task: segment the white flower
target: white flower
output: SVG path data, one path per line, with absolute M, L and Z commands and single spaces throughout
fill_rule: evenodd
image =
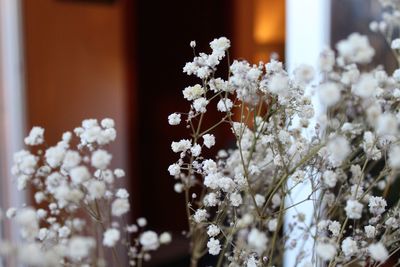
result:
M 358 249 L 357 242 L 352 239 L 351 237 L 346 237 L 342 242 L 342 243 L 341 247 L 343 252 L 345 256 L 351 256 L 357 253 L 358 251 Z
M 33 224 L 35 224 L 37 223 L 37 219 L 35 210 L 32 208 L 26 207 L 28 208 L 24 208 L 17 213 L 16 220 L 17 224 L 22 227 L 29 227 Z
M 104 118 L 101 122 L 101 126 L 107 129 L 110 128 L 114 128 L 115 124 L 114 120 L 109 118 Z
M 381 151 L 377 148 L 376 143 L 376 139 L 377 139 L 373 133 L 369 131 L 364 132 L 364 133 L 362 145 L 365 152 L 368 157 L 374 160 L 376 160 L 380 159 L 381 155 Z
M 352 93 L 363 98 L 367 98 L 373 96 L 374 92 L 376 91 L 378 87 L 378 83 L 374 76 L 370 74 L 362 74 L 358 82 L 352 88 Z
M 266 250 L 268 239 L 265 233 L 259 231 L 258 229 L 254 228 L 250 231 L 250 232 L 247 238 L 248 245 L 253 249 L 260 255 Z
M 94 152 L 93 153 L 91 159 L 91 163 L 93 167 L 103 170 L 107 168 L 111 161 L 112 157 L 113 156 L 106 151 L 101 149 L 99 149 Z
M 340 81 L 346 85 L 352 85 L 356 83 L 359 80 L 360 76 L 360 72 L 356 64 L 352 64 L 345 67 L 346 71 L 342 73 Z M 368 90 L 363 90 L 366 89 L 370 89 L 370 87 L 366 88 L 361 87 L 356 89 L 361 89 L 362 92 L 366 91 L 370 91 Z M 364 80 L 362 84 L 361 82 L 359 85 L 366 86 L 368 86 L 368 84 L 364 83 L 368 80 Z M 371 77 L 373 77 L 372 74 Z M 354 88 L 351 89 L 354 90 Z
M 255 199 L 256 205 L 259 207 L 263 207 L 261 206 L 265 203 L 266 199 L 263 195 L 257 194 L 255 195 Z
M 175 163 L 176 164 L 172 164 L 168 167 L 168 171 L 171 176 L 175 176 L 179 175 L 181 171 L 180 172 L 180 167 L 179 165 Z
M 241 205 L 243 201 L 241 195 L 238 193 L 232 193 L 230 196 L 230 201 L 232 205 L 232 206 L 237 207 Z
M 393 77 L 395 81 L 399 82 L 400 80 L 400 69 L 397 69 L 393 72 L 392 77 Z
M 381 262 L 385 261 L 389 256 L 388 252 L 384 245 L 383 244 L 379 242 L 379 243 L 372 244 L 368 246 L 368 251 L 373 259 L 376 261 Z
M 116 169 L 114 170 L 114 174 L 117 178 L 121 178 L 125 176 L 125 171 L 121 169 Z
M 121 198 L 129 198 L 129 194 L 127 190 L 123 188 L 119 188 L 121 189 L 118 189 L 116 193 L 116 197 Z
M 362 214 L 363 205 L 359 202 L 357 200 L 353 200 L 349 199 L 347 201 L 345 209 L 347 217 L 350 219 L 359 219 L 361 218 Z
M 256 257 L 252 256 L 251 257 L 247 259 L 246 266 L 247 267 L 255 267 L 259 266 L 258 263 L 259 265 L 259 261 L 254 258 Z
M 208 216 L 208 214 L 206 210 L 204 209 L 197 209 L 194 215 L 194 218 L 195 222 L 199 223 L 203 221 L 205 221 Z
M 27 145 L 34 146 L 42 144 L 44 141 L 44 129 L 40 127 L 33 127 L 30 132 L 28 136 L 24 139 L 25 144 Z
M 205 173 L 209 174 L 213 174 L 217 172 L 217 166 L 216 162 L 211 159 L 208 159 L 203 161 L 203 169 Z
M 138 226 L 134 224 L 126 226 L 126 231 L 129 233 L 134 233 L 138 232 Z
M 223 51 L 227 50 L 230 46 L 230 40 L 225 37 L 221 37 L 219 38 L 214 40 L 210 42 L 210 47 L 215 51 Z
M 119 240 L 120 238 L 120 232 L 118 229 L 112 228 L 110 228 L 106 230 L 103 235 L 103 245 L 107 247 L 114 247 Z
M 360 35 L 359 33 L 352 33 L 348 38 L 337 43 L 336 47 L 338 51 L 340 56 L 350 63 L 369 63 L 372 59 L 375 53 L 374 49 L 371 46 L 368 40 L 367 36 Z
M 287 96 L 289 92 L 289 82 L 288 77 L 280 73 L 276 73 L 278 74 L 273 75 L 269 81 L 268 86 L 268 90 L 273 93 L 283 97 Z
M 195 48 L 196 46 L 196 41 L 191 41 L 190 43 L 190 47 Z
M 394 217 L 390 217 L 385 221 L 385 225 L 391 228 L 396 229 L 399 227 L 399 223 L 397 219 Z
M 394 39 L 391 43 L 391 48 L 394 49 L 400 49 L 400 38 L 398 38 Z
M 67 254 L 69 258 L 75 261 L 80 261 L 88 256 L 89 256 L 90 251 L 95 245 L 95 240 L 91 238 L 87 237 L 75 236 L 69 240 L 67 247 Z
M 368 225 L 364 227 L 364 231 L 365 231 L 367 239 L 368 238 L 374 238 L 376 233 L 376 231 L 375 227 L 371 225 Z
M 205 92 L 204 88 L 201 85 L 197 84 L 193 86 L 186 87 L 183 91 L 184 98 L 188 100 L 189 101 L 197 99 L 201 97 Z
M 17 212 L 17 209 L 13 207 L 12 207 L 8 209 L 7 209 L 6 213 L 6 217 L 9 219 L 13 218 L 13 216 L 14 218 Z
M 371 21 L 373 22 L 370 22 L 369 27 L 369 29 L 373 32 L 378 32 L 379 28 L 379 24 L 375 21 Z
M 381 214 L 385 211 L 385 207 L 387 206 L 386 200 L 381 197 L 379 197 L 371 196 L 369 199 L 369 210 L 372 214 L 376 215 L 380 215 Z
M 210 148 L 215 145 L 215 136 L 211 134 L 205 134 L 204 136 L 203 134 L 204 145 L 208 148 Z
M 118 198 L 113 201 L 111 209 L 112 211 L 112 215 L 115 216 L 119 217 L 126 213 L 130 210 L 130 206 L 129 201 L 125 198 Z
M 102 181 L 95 180 L 91 180 L 86 186 L 90 197 L 92 199 L 99 199 L 103 197 L 104 197 L 106 190 L 106 186 L 104 182 Z
M 317 242 L 316 248 L 316 252 L 317 254 L 322 260 L 327 261 L 331 260 L 336 254 L 336 249 L 334 245 L 329 243 L 325 243 Z
M 29 182 L 30 176 L 26 175 L 20 175 L 19 177 L 18 175 L 17 182 L 17 190 L 20 191 L 24 190 L 26 187 L 28 180 Z
M 147 225 L 147 221 L 146 218 L 142 217 L 141 217 L 137 219 L 137 224 L 141 227 L 145 227 Z
M 216 225 L 212 224 L 209 226 L 208 227 L 207 233 L 209 237 L 213 237 L 217 236 L 220 232 L 220 228 Z
M 400 169 L 400 145 L 392 145 L 390 148 L 388 155 L 389 157 L 389 166 L 394 169 Z
M 27 244 L 22 244 L 18 252 L 18 257 L 19 263 L 25 266 L 31 266 L 38 267 L 45 266 L 46 262 L 46 260 L 42 251 L 39 243 L 29 243 Z
M 47 228 L 41 228 L 38 233 L 37 238 L 41 241 L 45 240 L 45 239 L 47 236 L 49 232 Z
M 71 169 L 70 173 L 71 179 L 74 184 L 80 184 L 90 179 L 91 177 L 91 175 L 87 168 L 84 166 L 79 166 L 72 169 Z
M 191 141 L 186 139 L 183 139 L 178 142 L 172 142 L 171 147 L 173 152 L 177 153 L 180 152 L 184 152 L 191 148 Z
M 219 201 L 216 193 L 211 192 L 206 195 L 205 196 L 203 200 L 204 205 L 207 207 L 216 207 L 214 206 L 218 205 Z
M 55 168 L 61 165 L 62 162 L 64 158 L 66 152 L 65 148 L 60 145 L 56 145 L 58 146 L 51 147 L 46 150 L 45 155 L 46 160 L 50 167 Z
M 217 107 L 218 111 L 223 112 L 227 112 L 231 110 L 233 106 L 233 102 L 228 98 L 226 98 L 219 100 L 219 102 L 217 103 Z
M 183 192 L 183 188 L 184 188 L 183 184 L 179 183 L 175 183 L 177 184 L 174 184 L 174 191 L 177 193 L 181 193 Z
M 37 218 L 40 219 L 44 219 L 47 215 L 47 211 L 43 209 L 38 209 L 36 213 L 37 214 Z
M 58 230 L 58 235 L 60 238 L 64 238 L 68 237 L 71 233 L 71 231 L 69 227 L 65 226 L 64 226 L 59 229 Z
M 18 211 L 16 217 L 16 222 L 21 228 L 21 233 L 22 237 L 29 240 L 33 240 L 37 235 L 39 230 L 39 224 L 38 219 L 36 215 L 36 211 L 33 208 L 27 207 L 20 210 Z
M 210 188 L 213 189 L 217 189 L 218 187 L 218 183 L 221 178 L 221 175 L 218 173 L 212 173 L 207 175 L 204 178 L 204 182 L 203 182 L 205 186 Z
M 79 165 L 81 161 L 81 157 L 79 153 L 76 151 L 68 150 L 65 154 L 65 156 L 63 160 L 62 168 L 68 170 Z
M 214 238 L 210 238 L 207 244 L 207 246 L 209 254 L 214 255 L 218 255 L 220 253 L 221 249 L 220 241 L 219 240 Z
M 301 83 L 309 83 L 314 78 L 315 72 L 312 66 L 304 64 L 302 64 L 298 66 L 294 71 L 295 80 Z
M 172 237 L 170 233 L 166 232 L 162 233 L 159 237 L 159 240 L 160 244 L 168 244 L 172 241 Z
M 273 219 L 271 219 L 268 223 L 268 230 L 272 232 L 275 232 L 277 229 L 278 224 L 278 220 L 275 218 Z
M 86 145 L 96 143 L 100 145 L 104 145 L 109 143 L 115 140 L 116 136 L 116 130 L 112 127 L 114 123 L 111 119 L 106 119 L 102 121 L 102 126 L 106 129 L 102 129 L 98 124 L 97 120 L 92 119 L 82 121 L 82 128 L 77 128 L 73 131 L 80 137 L 82 145 Z
M 11 171 L 13 175 L 17 175 L 22 174 L 30 175 L 34 173 L 37 166 L 38 161 L 38 157 L 34 156 L 30 152 L 25 150 L 21 150 L 13 155 L 13 158 L 14 164 Z
M 347 139 L 345 137 L 341 136 L 336 136 L 328 142 L 327 146 L 327 150 L 329 154 L 329 159 L 331 163 L 335 166 L 339 166 L 347 157 L 350 153 L 351 152 L 349 143 Z
M 341 226 L 341 224 L 337 221 L 332 221 L 331 223 L 330 221 L 328 228 L 330 232 L 331 230 L 332 235 L 334 236 L 338 236 L 340 232 Z
M 227 192 L 228 193 L 233 191 L 236 185 L 234 181 L 231 178 L 227 177 L 222 177 L 219 179 L 217 179 L 217 186 L 225 192 Z
M 156 250 L 159 246 L 159 239 L 157 234 L 153 231 L 144 231 L 146 232 L 142 233 L 139 239 L 140 244 L 143 246 L 143 250 L 147 251 L 152 250 Z
M 377 120 L 376 129 L 377 134 L 381 136 L 390 135 L 394 135 L 397 133 L 398 129 L 398 125 L 396 117 L 394 114 L 386 113 L 384 113 L 379 116 Z
M 168 123 L 171 125 L 179 125 L 181 121 L 181 114 L 175 113 L 168 115 Z
M 201 153 L 202 148 L 201 147 L 199 144 L 195 144 L 190 150 L 193 156 L 196 157 L 200 155 Z
M 280 193 L 277 193 L 273 195 L 272 199 L 271 203 L 272 201 L 272 207 L 275 208 L 279 206 L 281 202 L 281 198 L 279 194 Z
M 197 99 L 193 101 L 193 107 L 197 112 L 204 113 L 207 111 L 206 106 L 207 106 L 209 102 L 206 98 L 202 97 Z
M 337 174 L 334 172 L 330 170 L 328 170 L 324 172 L 322 176 L 324 184 L 328 187 L 331 188 L 335 187 L 337 182 Z
M 328 107 L 335 105 L 340 99 L 341 97 L 340 87 L 335 83 L 331 82 L 326 82 L 328 83 L 324 83 L 319 86 L 318 91 L 319 98 L 322 104 L 326 105 Z

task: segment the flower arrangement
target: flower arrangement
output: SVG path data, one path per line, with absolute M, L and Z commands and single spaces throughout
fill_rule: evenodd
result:
M 5 241 L 0 242 L 0 254 L 27 266 L 48 267 L 61 266 L 122 266 L 127 263 L 132 266 L 141 266 L 144 260 L 150 260 L 150 252 L 171 241 L 171 235 L 166 232 L 159 235 L 153 231 L 145 229 L 147 222 L 145 218 L 138 218 L 136 224 L 127 224 L 126 214 L 130 211 L 129 192 L 124 188 L 118 186 L 117 180 L 123 179 L 125 172 L 121 169 L 110 169 L 112 155 L 105 150 L 105 146 L 114 141 L 117 135 L 113 119 L 104 119 L 99 123 L 95 118 L 82 121 L 82 126 L 74 129 L 74 134 L 66 131 L 62 136 L 62 140 L 54 146 L 47 147 L 44 136 L 44 128 L 34 126 L 24 141 L 27 146 L 31 147 L 31 151 L 23 150 L 15 153 L 12 173 L 16 176 L 18 190 L 34 188 L 34 206 L 12 207 L 6 211 L 6 217 L 16 223 L 20 229 L 22 244 L 15 244 Z M 127 256 L 120 258 L 117 248 L 124 250 Z
M 273 60 L 255 65 L 243 60 L 229 61 L 230 41 L 223 36 L 210 42 L 211 54 L 197 53 L 194 40 L 190 44 L 196 57 L 183 68 L 184 73 L 198 77 L 200 83 L 184 88 L 183 97 L 190 103 L 188 112 L 177 112 L 168 116 L 169 124 L 175 126 L 182 124 L 190 131 L 190 137 L 172 143 L 171 148 L 179 158 L 167 168 L 176 181 L 175 192 L 184 194 L 188 228 L 185 234 L 190 240 L 191 267 L 198 266 L 199 260 L 209 254 L 215 258 L 215 266 L 241 267 L 282 266 L 285 251 L 296 251 L 296 266 L 381 266 L 400 250 L 400 201 L 396 189 L 400 165 L 400 68 L 390 75 L 380 66 L 369 66 L 375 53 L 366 36 L 354 33 L 336 45 L 337 52 L 327 48 L 320 55 L 317 68 L 300 64 L 293 73 L 288 73 L 281 62 Z M 6 216 L 20 227 L 23 243 L 18 245 L 5 241 L 0 242 L 0 255 L 11 257 L 29 266 L 120 266 L 123 261 L 117 248 L 124 245 L 129 266 L 142 266 L 144 260 L 150 259 L 150 252 L 171 241 L 170 233 L 158 234 L 145 228 L 147 221 L 140 217 L 135 224 L 128 225 L 124 217 L 130 210 L 129 193 L 114 182 L 125 176 L 124 170 L 109 168 L 112 156 L 104 147 L 117 138 L 113 120 L 105 119 L 100 122 L 91 118 L 82 122 L 82 126 L 64 134 L 61 141 L 53 147 L 46 147 L 43 128 L 34 127 L 24 142 L 32 148 L 15 153 L 13 173 L 17 178 L 17 189 L 34 188 L 35 205 L 7 209 Z M 370 29 L 383 36 L 390 46 L 396 59 L 400 64 L 400 39 L 394 37 L 400 30 L 400 4 L 394 0 L 379 0 L 385 9 L 382 21 L 370 23 Z M 231 131 L 235 145 L 228 148 L 222 146 L 214 158 L 207 157 L 204 151 L 217 146 L 216 130 L 223 127 Z M 207 111 L 215 107 L 220 116 L 215 124 L 205 127 Z M 297 202 L 292 201 L 298 188 L 307 188 L 309 193 Z M 311 203 L 312 209 L 306 212 L 296 207 L 304 203 Z M 226 60 L 226 77 L 217 76 Z M 311 241 L 312 249 L 305 248 L 303 243 Z M 287 219 L 288 211 L 296 215 Z
M 198 77 L 200 83 L 183 89 L 183 97 L 190 103 L 189 112 L 171 114 L 168 118 L 170 125 L 179 125 L 182 121 L 190 131 L 190 138 L 171 143 L 171 148 L 178 156 L 178 160 L 169 166 L 168 171 L 176 180 L 175 191 L 184 193 L 189 227 L 188 236 L 191 240 L 191 266 L 197 266 L 200 258 L 207 254 L 216 255 L 216 266 L 282 266 L 284 251 L 297 250 L 296 266 L 380 266 L 400 249 L 400 201 L 397 193 L 394 199 L 388 199 L 389 192 L 396 192 L 395 183 L 400 167 L 399 120 L 400 68 L 390 75 L 380 66 L 369 66 L 375 53 L 366 36 L 354 33 L 336 45 L 337 54 L 331 49 L 325 49 L 319 57 L 317 70 L 307 65 L 299 65 L 292 74 L 285 71 L 282 63 L 275 60 L 255 65 L 243 60 L 230 62 L 228 52 L 230 41 L 223 37 L 210 42 L 211 54 L 197 53 L 195 41 L 190 43 L 196 57 L 185 65 L 182 72 Z M 399 63 L 400 40 L 392 37 L 399 32 L 399 1 L 380 1 L 387 10 L 381 22 L 372 22 L 370 28 L 375 32 L 380 32 L 390 44 Z M 205 157 L 201 152 L 216 145 L 216 138 L 213 132 L 220 127 L 226 127 L 231 130 L 236 146 L 229 148 L 222 148 L 214 158 Z M 210 127 L 204 127 L 208 109 L 216 108 L 221 114 L 218 122 Z M 291 202 L 295 189 L 305 186 L 310 189 L 310 193 L 297 203 Z M 228 63 L 227 77 L 216 76 L 225 57 Z M 312 203 L 313 208 L 307 215 L 296 207 L 305 202 Z M 307 240 L 312 240 L 312 250 L 302 247 Z M 285 214 L 294 210 L 296 215 L 285 219 Z M 322 106 L 318 111 L 313 103 L 320 102 Z

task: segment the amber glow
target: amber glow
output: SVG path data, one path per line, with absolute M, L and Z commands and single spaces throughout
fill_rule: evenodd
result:
M 254 0 L 254 29 L 253 33 L 255 44 L 283 43 L 285 38 L 285 0 Z

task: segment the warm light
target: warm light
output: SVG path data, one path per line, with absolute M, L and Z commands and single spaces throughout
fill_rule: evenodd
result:
M 260 44 L 283 43 L 285 39 L 285 0 L 254 0 L 254 29 L 253 34 L 255 43 L 259 45 Z

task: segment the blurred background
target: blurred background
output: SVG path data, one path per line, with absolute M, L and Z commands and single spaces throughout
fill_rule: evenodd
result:
M 77 127 L 83 119 L 111 117 L 117 122 L 118 139 L 110 148 L 114 156 L 112 165 L 126 169 L 128 186 L 131 193 L 132 221 L 141 216 L 148 218 L 150 227 L 158 231 L 172 231 L 176 241 L 156 254 L 148 266 L 187 266 L 186 260 L 188 244 L 180 235 L 186 226 L 183 197 L 173 191 L 174 182 L 165 169 L 177 159 L 170 149 L 170 142 L 188 136 L 188 131 L 183 127 L 169 127 L 166 116 L 175 111 L 186 111 L 188 106 L 181 96 L 182 89 L 198 81 L 181 73 L 184 64 L 192 59 L 193 53 L 189 45 L 190 40 L 197 40 L 196 51 L 208 51 L 208 43 L 215 38 L 225 36 L 232 40 L 231 58 L 245 58 L 257 64 L 259 60 L 268 61 L 272 53 L 277 53 L 280 59 L 293 66 L 302 60 L 313 62 L 314 57 L 323 46 L 335 43 L 355 30 L 368 35 L 368 22 L 380 12 L 375 0 L 321 0 L 226 0 L 178 1 L 120 0 L 0 0 L 0 207 L 6 207 L 24 202 L 29 196 L 21 196 L 14 193 L 12 178 L 9 173 L 12 152 L 21 148 L 23 138 L 32 126 L 43 126 L 46 130 L 46 137 L 49 144 L 57 143 L 63 131 Z M 229 134 L 220 131 L 216 137 L 222 147 L 230 143 Z M 394 67 L 390 57 L 380 53 L 377 58 L 390 67 Z M 385 46 L 378 36 L 372 36 L 374 46 Z M 12 230 L 3 228 L 3 235 L 12 237 Z

